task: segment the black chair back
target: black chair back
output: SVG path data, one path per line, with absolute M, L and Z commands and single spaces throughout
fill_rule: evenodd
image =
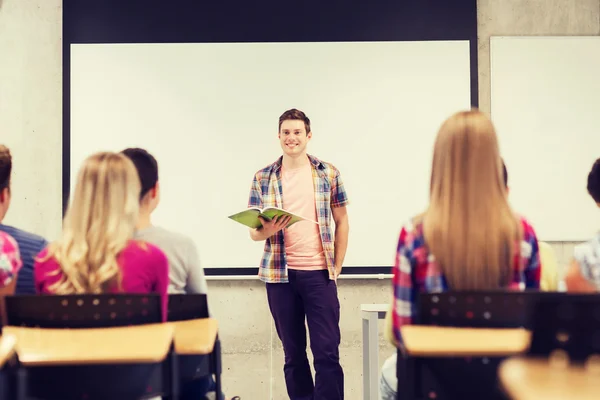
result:
M 6 298 L 6 312 L 8 325 L 38 328 L 73 329 L 118 327 L 156 323 L 162 323 L 161 300 L 159 294 L 134 294 L 119 293 L 115 294 L 51 295 L 19 295 Z M 168 395 L 173 381 L 173 363 L 170 356 L 163 362 L 152 364 L 140 364 L 57 366 L 21 368 L 23 376 L 20 391 L 26 398 L 72 400 L 86 398 L 90 400 L 112 398 L 142 398 L 146 396 Z
M 421 293 L 418 300 L 418 313 L 415 324 L 455 327 L 488 328 L 530 328 L 533 308 L 540 299 L 547 297 L 551 298 L 561 294 L 554 292 L 524 291 L 523 292 L 494 290 L 496 291 L 477 291 L 430 293 Z M 435 398 L 439 400 L 466 398 L 505 399 L 504 393 L 498 382 L 497 373 L 498 366 L 507 357 L 402 357 L 398 352 L 398 379 L 412 386 L 406 392 L 406 398 L 415 399 Z
M 206 294 L 169 294 L 168 309 L 168 321 L 172 322 L 185 320 L 207 318 L 209 317 L 209 313 Z
M 573 362 L 584 362 L 591 354 L 600 354 L 600 294 L 581 295 L 564 293 L 560 296 L 542 299 L 535 305 L 532 320 L 532 340 L 528 355 L 542 357 L 548 357 L 557 350 L 565 352 Z
M 132 294 L 118 293 L 115 294 L 49 295 L 24 295 L 10 296 L 5 299 L 6 305 L 7 324 L 15 326 L 50 328 L 95 328 L 129 326 L 162 322 L 161 303 L 159 294 Z
M 531 325 L 533 308 L 540 299 L 561 297 L 562 293 L 554 292 L 526 291 L 519 292 L 515 291 L 496 291 L 478 291 L 431 293 L 424 293 L 419 296 L 417 323 L 423 325 L 431 325 L 482 328 L 522 328 L 529 329 Z

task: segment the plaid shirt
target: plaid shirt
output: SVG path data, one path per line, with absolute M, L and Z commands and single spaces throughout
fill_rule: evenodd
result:
M 348 205 L 348 200 L 339 171 L 331 164 L 322 161 L 312 156 L 308 155 L 311 164 L 317 214 L 320 235 L 330 279 L 335 279 L 334 250 L 334 236 L 331 225 L 331 209 Z M 257 172 L 253 179 L 249 197 L 248 207 L 257 207 L 261 208 L 272 207 L 282 208 L 282 191 L 281 174 L 282 156 L 277 161 Z M 259 277 L 261 281 L 269 283 L 284 283 L 288 281 L 287 265 L 283 229 L 272 236 L 266 239 L 264 250 L 259 270 Z
M 598 234 L 590 240 L 584 243 L 577 245 L 574 250 L 574 258 L 577 262 L 581 271 L 581 273 L 589 282 L 595 286 L 597 290 L 600 290 L 600 233 Z
M 22 262 L 18 245 L 12 236 L 4 232 L 0 232 L 0 287 L 4 287 L 8 285 L 16 278 L 19 271 L 22 266 Z
M 417 301 L 419 292 L 443 292 L 449 290 L 447 282 L 434 258 L 427 249 L 423 234 L 423 225 L 410 222 L 401 229 L 394 268 L 393 283 L 394 301 L 392 307 L 392 318 L 394 335 L 397 342 L 402 343 L 400 328 L 404 325 L 411 324 L 413 318 L 417 313 Z M 508 289 L 522 290 L 526 288 L 539 288 L 540 282 L 541 269 L 537 239 L 534 230 L 525 219 L 521 218 L 521 222 L 523 229 L 523 236 L 520 248 L 520 254 L 514 254 L 512 281 Z

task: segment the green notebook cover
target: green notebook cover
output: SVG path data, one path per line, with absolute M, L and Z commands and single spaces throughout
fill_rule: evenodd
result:
M 287 228 L 299 221 L 306 220 L 305 218 L 299 216 L 278 208 L 272 207 L 268 207 L 264 209 L 254 208 L 250 208 L 241 212 L 232 215 L 227 217 L 237 222 L 250 228 L 257 229 L 261 227 L 262 225 L 258 217 L 260 216 L 268 221 L 272 220 L 275 216 L 284 215 L 292 217 L 289 224 L 285 227 Z M 317 223 L 314 220 L 309 222 Z

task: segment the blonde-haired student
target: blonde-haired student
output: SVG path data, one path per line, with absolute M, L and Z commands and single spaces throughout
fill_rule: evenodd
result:
M 38 255 L 34 269 L 35 284 L 38 293 L 64 294 L 125 292 L 130 293 L 158 293 L 162 296 L 163 320 L 166 320 L 168 275 L 168 261 L 163 252 L 153 245 L 133 239 L 139 208 L 140 181 L 133 163 L 125 155 L 102 151 L 87 158 L 79 172 L 71 203 L 66 213 L 61 236 Z
M 395 264 L 393 269 L 392 336 L 397 346 L 402 344 L 401 327 L 412 322 L 417 312 L 416 304 L 418 293 L 469 290 L 478 290 L 539 288 L 541 273 L 537 237 L 531 225 L 510 208 L 503 179 L 503 170 L 496 133 L 493 124 L 485 114 L 475 109 L 454 114 L 443 123 L 435 140 L 430 186 L 430 201 L 424 213 L 413 218 L 402 227 L 398 242 Z

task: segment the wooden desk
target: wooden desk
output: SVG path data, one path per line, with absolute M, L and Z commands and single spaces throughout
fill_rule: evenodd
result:
M 462 328 L 431 326 L 408 325 L 401 328 L 401 334 L 408 353 L 413 356 L 437 356 L 441 357 L 511 355 L 526 352 L 530 342 L 530 332 L 523 329 L 497 329 L 475 328 Z
M 48 329 L 7 326 L 3 327 L 3 334 L 13 335 L 16 339 L 16 349 L 21 363 L 26 366 L 73 365 L 96 364 L 145 363 L 153 363 L 162 361 L 168 354 L 174 335 L 174 327 L 170 324 L 151 324 L 138 326 L 107 328 L 81 329 Z
M 174 322 L 168 323 L 174 327 L 174 334 L 175 350 L 178 355 L 205 355 L 209 354 L 213 351 L 218 331 L 218 323 L 216 319 L 212 318 L 204 318 L 200 319 Z
M 5 332 L 0 338 L 0 369 L 5 365 L 7 361 L 11 359 L 15 352 L 16 340 L 16 336 L 8 334 Z
M 506 360 L 500 365 L 499 374 L 503 385 L 513 400 L 562 400 L 566 399 L 581 400 L 595 400 L 600 398 L 600 371 L 588 371 L 580 366 L 573 366 L 561 367 L 551 366 L 546 360 L 534 359 L 528 359 L 517 357 Z

